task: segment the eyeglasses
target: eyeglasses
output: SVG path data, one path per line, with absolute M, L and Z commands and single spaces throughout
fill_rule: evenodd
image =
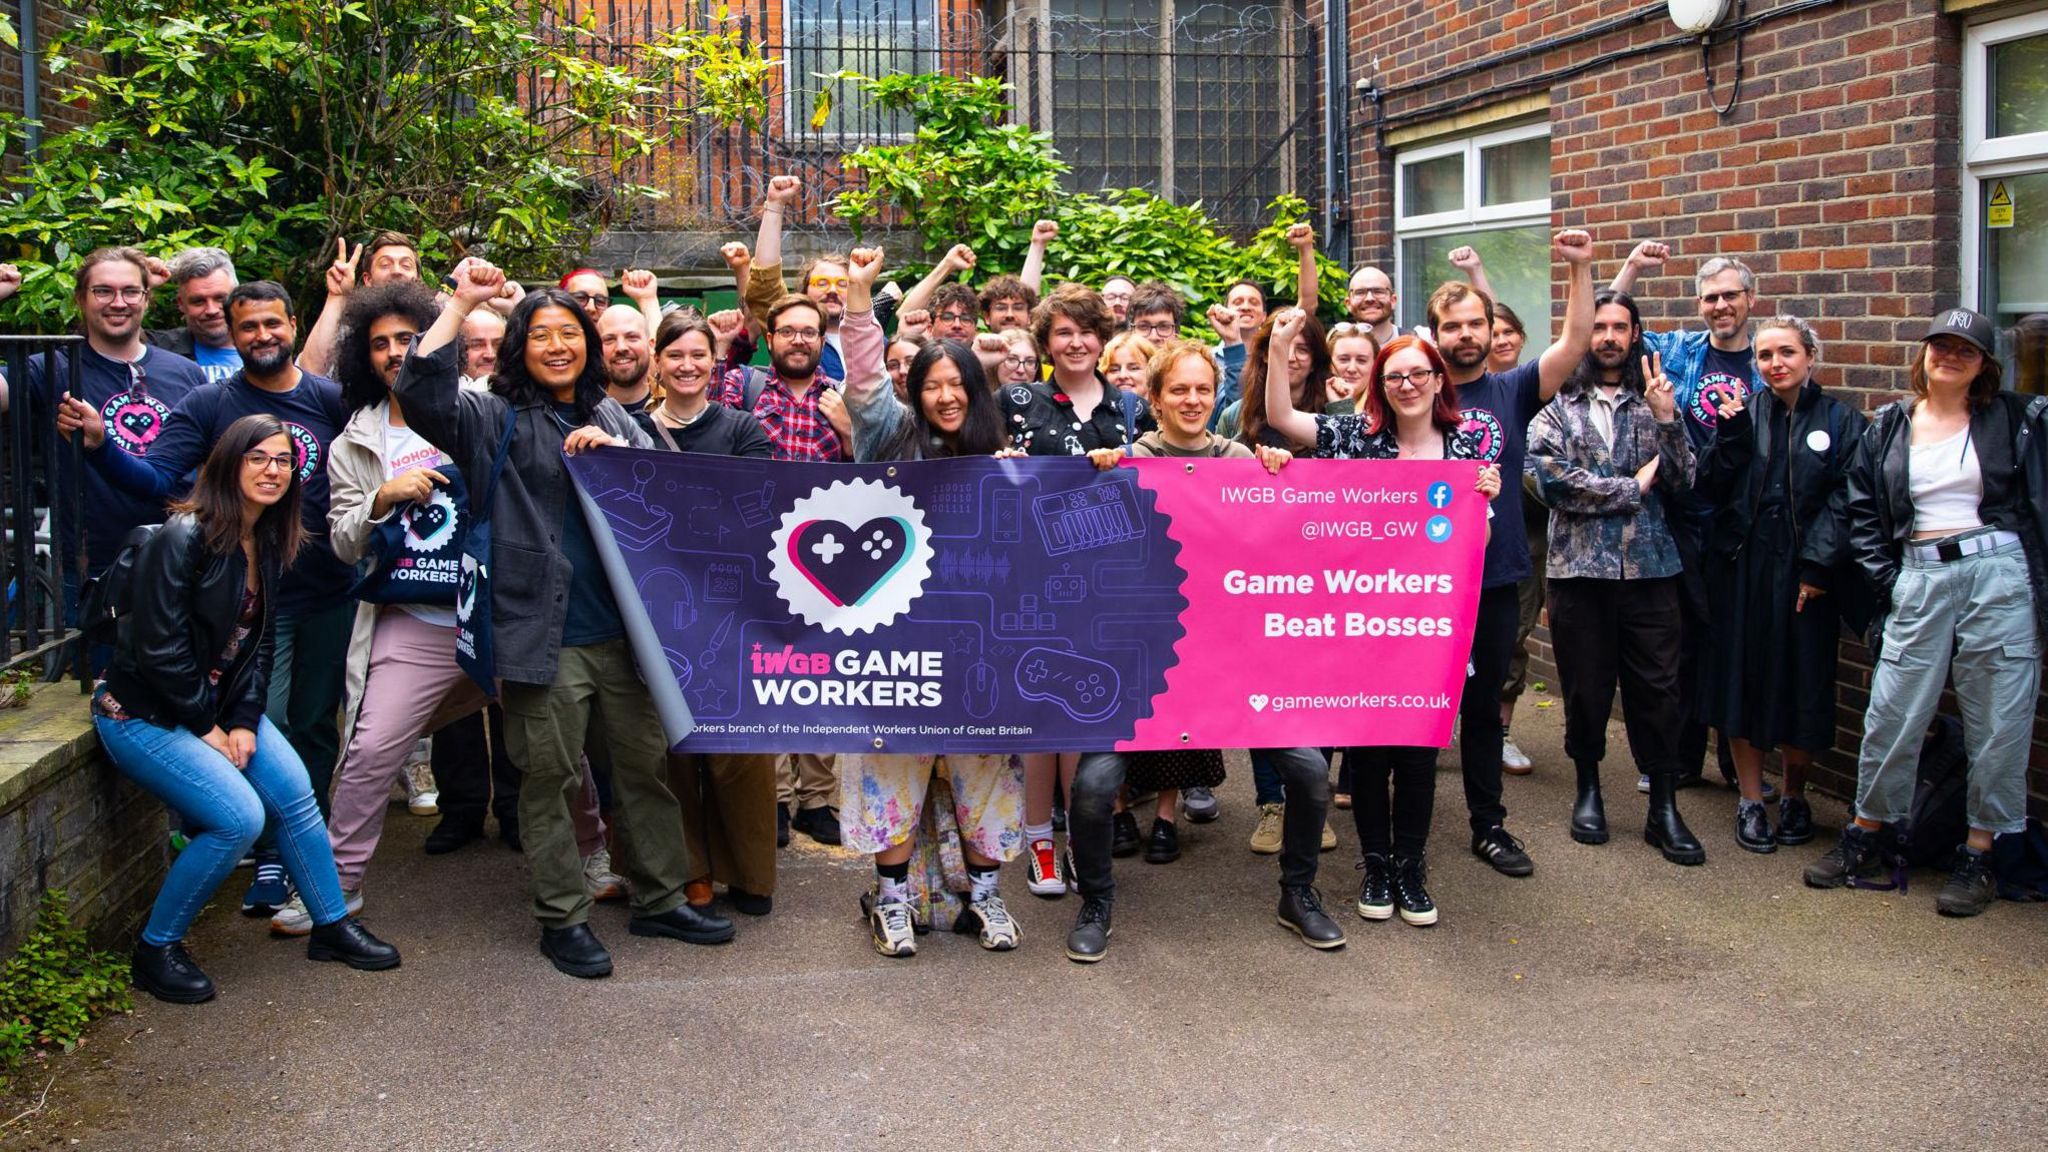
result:
M 786 326 L 776 328 L 773 332 L 774 336 L 781 340 L 803 342 L 816 342 L 822 334 L 818 328 L 799 328 Z
M 1703 294 L 1699 297 L 1701 303 L 1708 306 L 1715 306 L 1725 302 L 1732 302 L 1749 294 L 1747 289 L 1739 289 L 1726 291 Z
M 1000 364 L 1005 368 L 1013 371 L 1022 370 L 1029 370 L 1036 373 L 1038 366 L 1037 358 L 1032 358 L 1012 356 L 1004 359 Z
M 1383 385 L 1389 388 L 1398 387 L 1405 383 L 1420 387 L 1425 385 L 1439 373 L 1433 369 L 1419 369 L 1404 373 L 1396 372 L 1383 373 L 1380 378 Z
M 935 318 L 937 321 L 952 324 L 972 323 L 977 319 L 973 315 L 959 311 L 951 311 L 938 314 Z
M 831 277 L 819 275 L 813 275 L 809 281 L 809 287 L 813 289 L 834 289 L 843 291 L 848 287 L 850 282 L 847 277 Z
M 94 285 L 89 290 L 89 294 L 94 301 L 101 304 L 109 303 L 117 297 L 124 303 L 137 303 L 147 298 L 147 289 L 140 286 L 129 285 L 118 289 L 107 285 Z
M 1355 288 L 1350 290 L 1350 295 L 1370 298 L 1391 299 L 1394 293 L 1388 288 Z
M 290 471 L 294 464 L 294 458 L 291 454 L 274 455 L 258 450 L 247 452 L 243 457 L 246 466 L 255 471 Z
M 1343 338 L 1360 336 L 1371 337 L 1373 333 L 1372 326 L 1349 321 L 1343 321 L 1329 327 L 1326 334 L 1331 341 Z
M 1140 323 L 1132 325 L 1132 330 L 1148 337 L 1161 337 L 1171 335 L 1177 330 L 1175 325 L 1170 322 L 1160 322 L 1156 323 Z
M 608 304 L 610 298 L 607 294 L 582 292 L 570 293 L 572 299 L 576 301 L 582 307 L 587 308 L 602 304 Z

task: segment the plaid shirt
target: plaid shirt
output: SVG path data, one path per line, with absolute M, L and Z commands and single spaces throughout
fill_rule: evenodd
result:
M 800 397 L 792 393 L 779 377 L 766 372 L 767 379 L 751 411 L 769 438 L 773 460 L 809 462 L 839 462 L 846 459 L 845 446 L 827 418 L 819 410 L 817 400 L 826 388 L 839 389 L 840 382 L 821 374 L 817 376 L 817 384 Z M 748 369 L 741 367 L 722 370 L 713 400 L 738 410 L 744 407 Z

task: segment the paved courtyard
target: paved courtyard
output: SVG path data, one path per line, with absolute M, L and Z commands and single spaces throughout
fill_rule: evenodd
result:
M 429 822 L 394 811 L 367 886 L 366 923 L 405 951 L 401 970 L 379 975 L 314 964 L 233 911 L 227 889 L 192 934 L 195 950 L 222 987 L 214 1004 L 183 1009 L 140 998 L 133 1016 L 107 1021 L 57 1073 L 43 1110 L 0 1131 L 4 1148 L 371 1150 L 400 1149 L 1443 1149 L 2032 1149 L 2048 1131 L 2048 907 L 2001 904 L 1974 922 L 1943 921 L 1932 909 L 1937 876 L 1918 876 L 1910 895 L 1805 890 L 1798 871 L 1831 843 L 1839 805 L 1817 806 L 1829 831 L 1812 845 L 1759 857 L 1735 848 L 1728 792 L 1693 789 L 1681 798 L 1711 857 L 1699 870 L 1669 866 L 1639 840 L 1642 804 L 1619 751 L 1609 762 L 1611 844 L 1581 848 L 1566 836 L 1570 785 L 1556 709 L 1525 710 L 1516 732 L 1539 770 L 1507 784 L 1512 823 L 1539 865 L 1533 879 L 1505 880 L 1468 854 L 1454 754 L 1440 777 L 1431 884 L 1444 920 L 1426 931 L 1354 916 L 1356 834 L 1339 812 L 1340 848 L 1323 856 L 1322 888 L 1351 938 L 1342 952 L 1314 953 L 1274 924 L 1276 863 L 1244 849 L 1255 814 L 1244 760 L 1234 757 L 1221 822 L 1183 831 L 1184 858 L 1169 867 L 1122 860 L 1114 947 L 1105 963 L 1083 968 L 1061 954 L 1076 902 L 1032 899 L 1016 866 L 1005 882 L 1026 934 L 1019 952 L 984 955 L 969 938 L 931 936 L 908 962 L 874 955 L 856 916 L 866 862 L 798 837 L 771 918 L 742 922 L 737 943 L 714 950 L 628 936 L 622 909 L 601 907 L 593 922 L 617 960 L 613 979 L 587 983 L 556 974 L 536 950 L 519 859 L 494 843 L 433 859 L 418 851 Z

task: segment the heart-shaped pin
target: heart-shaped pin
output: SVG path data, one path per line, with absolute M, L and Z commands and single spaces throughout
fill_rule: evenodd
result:
M 1263 712 L 1270 701 L 1270 697 L 1266 694 L 1253 694 L 1248 697 L 1248 702 L 1255 712 Z
M 878 517 L 853 528 L 838 520 L 807 520 L 789 538 L 788 553 L 798 570 L 835 605 L 843 607 L 862 604 L 906 563 L 912 550 L 911 526 L 900 517 Z
M 450 520 L 450 509 L 439 502 L 415 505 L 406 520 L 408 535 L 416 542 L 424 543 L 434 541 Z

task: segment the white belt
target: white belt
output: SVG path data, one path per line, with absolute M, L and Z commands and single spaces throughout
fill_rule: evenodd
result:
M 1906 549 L 1907 555 L 1917 560 L 1933 562 L 1952 562 L 1968 556 L 2020 543 L 2021 539 L 2017 533 L 2004 530 L 1995 530 L 1976 534 L 1930 541 L 1908 543 Z

